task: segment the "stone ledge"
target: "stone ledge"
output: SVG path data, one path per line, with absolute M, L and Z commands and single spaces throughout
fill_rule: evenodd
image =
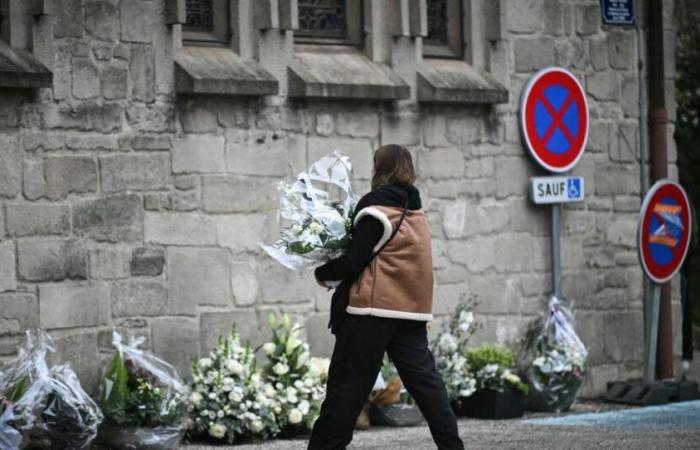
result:
M 426 59 L 418 69 L 417 78 L 418 102 L 436 102 L 486 104 L 504 103 L 508 101 L 508 90 L 489 74 L 475 69 L 463 61 L 449 60 Z
M 323 45 L 298 45 L 294 59 L 288 70 L 289 78 L 289 97 L 377 100 L 396 100 L 410 98 L 410 87 L 386 65 L 373 62 L 356 49 L 351 47 Z
M 278 94 L 278 81 L 265 69 L 254 60 L 243 58 L 228 48 L 204 47 L 183 47 L 177 54 L 175 58 L 175 70 L 176 90 L 177 94 L 219 94 L 256 96 L 273 95 Z
M 24 50 L 12 48 L 0 40 L 0 88 L 32 88 L 51 87 L 53 83 L 53 75 L 51 71 L 34 57 L 31 53 Z

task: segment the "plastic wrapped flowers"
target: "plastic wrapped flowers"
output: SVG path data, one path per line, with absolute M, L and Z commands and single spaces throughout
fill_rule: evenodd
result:
M 558 412 L 567 411 L 575 400 L 584 378 L 587 350 L 573 328 L 573 314 L 561 301 L 553 297 L 549 304 L 547 317 L 533 321 L 528 329 L 525 341 L 526 353 L 528 357 L 527 376 L 533 389 L 527 403 L 528 408 L 533 410 Z
M 277 400 L 277 392 L 271 384 L 264 381 L 256 367 L 255 355 L 249 345 L 241 346 L 238 335 L 234 326 L 229 335 L 220 338 L 217 346 L 207 357 L 200 359 L 193 364 L 191 392 L 187 401 L 191 419 L 189 423 L 190 432 L 195 435 L 204 435 L 215 441 L 224 441 L 231 444 L 240 440 L 275 437 L 280 430 L 276 420 L 282 412 L 282 408 Z
M 299 174 L 296 181 L 292 184 L 281 182 L 278 189 L 281 193 L 279 215 L 287 223 L 278 240 L 271 245 L 260 244 L 261 248 L 273 258 L 289 269 L 296 270 L 316 265 L 335 256 L 347 247 L 349 241 L 350 219 L 358 199 L 352 192 L 351 181 L 351 165 L 349 157 L 336 150 L 332 155 L 326 156 L 312 164 L 308 170 Z
M 309 345 L 298 338 L 301 327 L 297 324 L 292 325 L 288 315 L 284 314 L 281 321 L 273 313 L 267 317 L 272 333 L 272 341 L 263 345 L 268 361 L 263 370 L 264 379 L 273 385 L 276 392 L 276 398 L 280 406 L 277 422 L 285 435 L 301 434 L 310 431 L 319 414 L 321 404 L 325 396 L 325 384 L 327 380 L 329 359 L 311 357 Z
M 177 447 L 184 435 L 186 428 L 186 418 L 184 404 L 186 388 L 173 367 L 149 352 L 139 349 L 143 342 L 143 338 L 132 339 L 128 345 L 123 343 L 120 334 L 113 332 L 113 342 L 116 352 L 102 379 L 100 387 L 100 402 L 107 419 L 103 425 L 101 435 L 104 442 L 119 449 L 168 449 Z
M 0 419 L 0 443 L 7 441 L 16 443 L 17 434 L 12 432 L 12 428 L 20 430 L 23 436 L 22 445 L 26 447 L 54 449 L 54 448 L 87 449 L 97 434 L 99 425 L 103 418 L 101 411 L 83 389 L 77 377 L 69 365 L 60 365 L 49 368 L 46 362 L 47 352 L 53 351 L 50 337 L 42 331 L 38 331 L 35 335 L 28 331 L 26 345 L 20 348 L 17 357 L 10 361 L 0 374 L 0 397 L 4 397 L 2 419 Z
M 443 377 L 450 400 L 456 402 L 461 398 L 470 396 L 476 389 L 476 381 L 473 375 L 469 370 L 469 366 L 466 354 L 468 339 L 476 329 L 472 310 L 474 305 L 470 302 L 459 304 L 453 315 L 433 344 L 433 351 L 436 362 L 436 367 Z

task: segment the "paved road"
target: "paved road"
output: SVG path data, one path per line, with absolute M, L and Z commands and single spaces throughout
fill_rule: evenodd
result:
M 461 419 L 459 423 L 460 434 L 467 448 L 476 449 L 632 449 L 700 449 L 700 401 L 646 408 L 628 408 L 596 404 L 582 404 L 577 406 L 575 413 L 562 416 L 549 417 L 542 415 L 532 415 L 522 420 L 500 421 L 488 421 Z M 426 425 L 412 428 L 381 428 L 375 427 L 370 430 L 356 433 L 350 449 L 385 449 L 389 450 L 422 449 L 435 449 Z M 305 449 L 306 440 L 274 440 L 255 445 L 234 446 L 236 450 Z M 186 446 L 186 450 L 220 450 L 224 447 Z

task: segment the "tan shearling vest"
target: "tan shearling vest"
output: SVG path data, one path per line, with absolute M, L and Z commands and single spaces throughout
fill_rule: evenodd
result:
M 406 215 L 396 234 L 363 271 L 350 289 L 349 302 L 346 311 L 351 314 L 370 315 L 383 317 L 427 321 L 432 320 L 433 273 L 432 264 L 431 241 L 427 219 L 422 210 L 407 210 Z M 359 211 L 355 217 L 354 223 L 368 215 L 378 219 L 384 226 L 384 234 L 374 249 L 375 253 L 390 237 L 394 228 L 399 224 L 403 209 L 397 207 L 371 206 Z

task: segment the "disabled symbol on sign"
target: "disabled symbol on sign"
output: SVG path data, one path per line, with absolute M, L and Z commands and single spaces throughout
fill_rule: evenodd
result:
M 573 178 L 568 180 L 568 190 L 567 188 L 568 193 L 568 197 L 571 199 L 578 198 L 581 196 L 580 187 L 580 180 L 576 178 Z

